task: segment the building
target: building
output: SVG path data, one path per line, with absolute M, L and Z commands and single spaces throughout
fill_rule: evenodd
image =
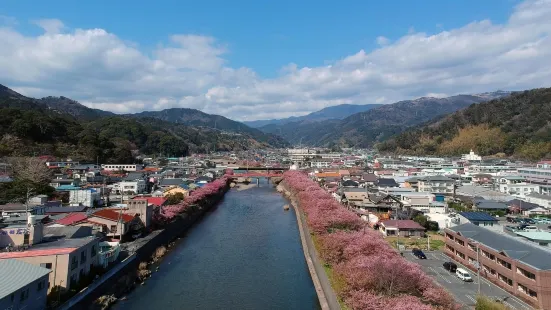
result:
M 76 205 L 76 206 L 80 205 L 88 207 L 93 207 L 99 204 L 100 199 L 101 199 L 100 195 L 97 190 L 92 188 L 85 189 L 73 190 L 69 191 L 69 204 L 72 205 Z
M 551 259 L 551 252 L 504 234 L 497 233 L 472 224 L 468 223 L 445 229 L 445 254 L 471 269 L 476 271 L 477 257 L 477 251 L 479 251 L 479 262 L 481 269 L 481 275 L 510 293 L 530 303 L 539 309 L 551 309 Z
M 110 171 L 139 171 L 143 170 L 143 166 L 138 164 L 102 164 L 101 167 L 103 170 Z
M 397 236 L 408 237 L 412 236 L 415 237 L 425 237 L 425 228 L 416 222 L 412 220 L 386 220 L 379 223 L 379 229 L 383 235 L 388 236 Z
M 0 248 L 4 248 L 9 246 L 16 247 L 25 245 L 28 246 L 41 242 L 43 238 L 43 225 L 40 221 L 36 221 L 38 216 L 30 215 L 26 218 L 21 216 L 22 220 L 11 224 L 0 224 Z
M 147 187 L 147 183 L 143 180 L 137 180 L 135 181 L 122 181 L 113 185 L 113 189 L 116 194 L 141 194 L 145 192 Z
M 423 177 L 417 177 L 417 187 L 419 192 L 442 193 L 453 194 L 454 190 L 455 183 L 453 179 L 443 176 L 427 176 Z
M 539 193 L 540 191 L 540 185 L 531 183 L 518 182 L 518 183 L 505 184 L 501 183 L 497 186 L 499 186 L 499 190 L 501 193 L 505 193 L 521 197 L 525 197 L 525 196 L 530 194 L 531 193 Z
M 462 160 L 467 161 L 481 161 L 482 159 L 482 157 L 474 153 L 472 149 L 471 149 L 469 153 L 470 154 L 463 154 L 461 158 Z
M 540 194 L 551 195 L 551 168 L 543 164 L 539 164 L 537 168 L 528 168 L 524 167 L 518 169 L 518 174 L 526 179 L 526 182 L 532 183 L 540 185 Z M 546 166 L 548 168 L 542 168 Z
M 0 260 L 0 273 L 2 276 L 0 283 L 0 309 L 4 309 L 17 310 L 21 309 L 30 310 L 41 310 L 46 308 L 48 285 L 48 275 L 52 272 L 49 269 L 37 266 L 13 259 L 8 259 L 4 260 Z
M 484 212 L 459 212 L 458 217 L 457 215 L 458 220 L 457 224 L 459 225 L 469 223 L 473 224 L 477 226 L 493 226 L 498 224 L 498 219 Z
M 99 227 L 102 232 L 108 236 L 120 238 L 121 235 L 124 236 L 130 231 L 132 226 L 141 222 L 141 218 L 138 216 L 132 215 L 125 213 L 124 207 L 119 210 L 109 209 L 102 209 L 92 214 L 88 217 L 87 222 Z M 142 225 L 146 225 L 143 222 Z
M 533 192 L 525 196 L 525 199 L 529 202 L 534 203 L 539 205 L 547 209 L 551 209 L 551 196 L 547 195 L 540 194 Z
M 65 289 L 68 289 L 77 285 L 80 279 L 89 273 L 92 266 L 98 265 L 98 245 L 99 239 L 95 237 L 84 237 L 86 238 L 64 239 L 36 244 L 26 251 L 6 252 L 0 253 L 0 266 L 3 260 L 14 259 L 28 263 L 36 266 L 43 267 L 52 271 L 49 275 L 49 291 L 55 286 L 59 286 Z
M 499 201 L 482 199 L 474 199 L 473 204 L 473 209 L 477 210 L 478 211 L 493 212 L 500 211 L 506 212 L 509 208 L 507 204 Z

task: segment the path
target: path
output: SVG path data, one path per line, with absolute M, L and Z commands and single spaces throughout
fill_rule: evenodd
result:
M 327 308 L 331 310 L 340 310 L 341 308 L 336 295 L 333 289 L 323 266 L 318 257 L 316 249 L 314 245 L 304 216 L 299 207 L 296 207 L 293 203 L 293 208 L 296 211 L 297 217 L 300 221 L 299 226 L 302 242 L 306 244 L 310 260 L 313 266 L 325 298 L 326 306 L 321 299 L 320 302 L 322 309 Z

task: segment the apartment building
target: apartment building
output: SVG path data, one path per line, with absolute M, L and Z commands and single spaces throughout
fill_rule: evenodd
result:
M 538 164 L 538 166 L 534 168 L 528 168 L 524 167 L 518 169 L 518 173 L 521 177 L 525 178 L 527 182 L 540 185 L 540 194 L 551 195 L 551 168 L 546 164 Z
M 12 259 L 8 259 L 0 262 L 0 273 L 2 276 L 2 281 L 0 281 L 0 309 L 11 310 L 25 309 L 26 310 L 41 310 L 46 309 L 48 279 L 48 275 L 51 270 Z
M 471 269 L 476 271 L 477 259 L 477 248 L 479 252 L 479 261 L 481 269 L 481 275 L 507 291 L 540 309 L 551 309 L 551 252 L 519 240 L 507 235 L 495 232 L 473 224 L 469 223 L 445 229 L 445 254 Z
M 28 251 L 10 252 L 6 252 L 0 253 L 0 261 L 8 259 L 14 259 L 28 263 L 36 266 L 43 267 L 52 271 L 49 275 L 49 291 L 55 286 L 59 286 L 65 289 L 69 289 L 77 284 L 81 278 L 89 273 L 91 268 L 99 264 L 98 256 L 99 244 L 99 239 L 95 237 L 84 237 L 86 238 L 68 239 L 63 239 L 55 241 L 41 243 L 33 246 Z
M 143 170 L 143 165 L 133 164 L 102 164 L 101 167 L 103 170 L 110 171 L 138 171 Z
M 454 190 L 454 180 L 450 178 L 443 176 L 427 176 L 423 177 L 417 177 L 417 187 L 419 192 L 443 193 L 452 194 Z

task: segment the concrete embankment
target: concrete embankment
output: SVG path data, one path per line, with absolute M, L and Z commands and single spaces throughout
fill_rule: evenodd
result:
M 341 309 L 339 302 L 323 266 L 323 264 L 320 260 L 309 230 L 304 213 L 301 209 L 299 204 L 288 189 L 287 185 L 282 180 L 277 187 L 277 191 L 281 193 L 290 200 L 294 210 L 295 210 L 304 254 L 312 280 L 316 290 L 321 308 L 324 310 L 336 310 Z
M 100 297 L 106 295 L 113 295 L 117 298 L 124 296 L 132 290 L 136 283 L 138 272 L 138 267 L 140 262 L 149 261 L 157 249 L 162 246 L 166 246 L 176 239 L 180 237 L 209 210 L 216 205 L 223 199 L 224 195 L 230 188 L 229 184 L 217 194 L 210 197 L 205 201 L 198 203 L 199 206 L 193 214 L 182 214 L 173 221 L 164 226 L 163 229 L 152 232 L 148 236 L 134 241 L 130 247 L 125 247 L 133 252 L 125 262 L 124 266 L 120 267 L 115 266 L 115 272 L 109 272 L 91 285 L 92 289 L 85 289 L 64 304 L 59 308 L 66 309 L 97 309 L 102 307 L 94 306 L 94 301 Z M 93 284 L 97 282 L 101 284 Z

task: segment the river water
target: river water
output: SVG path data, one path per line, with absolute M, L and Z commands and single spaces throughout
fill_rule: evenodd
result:
M 224 200 L 204 216 L 163 260 L 159 269 L 144 285 L 137 288 L 128 296 L 128 300 L 117 302 L 116 309 L 146 310 L 183 309 L 298 309 L 304 310 L 320 309 L 316 293 L 305 261 L 294 211 L 283 211 L 283 205 L 289 203 L 263 178 L 258 187 L 240 191 L 232 189 L 225 195 Z

